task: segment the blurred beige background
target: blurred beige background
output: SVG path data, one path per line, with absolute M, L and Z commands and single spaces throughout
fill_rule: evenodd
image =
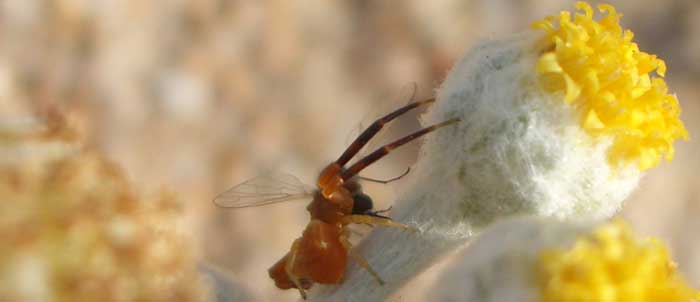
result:
M 187 218 L 181 226 L 195 236 L 199 257 L 228 271 L 260 300 L 296 300 L 297 292 L 276 290 L 265 270 L 287 251 L 307 220 L 304 202 L 233 211 L 215 208 L 210 201 L 218 193 L 265 170 L 274 169 L 291 172 L 310 184 L 322 166 L 339 155 L 359 125 L 395 105 L 409 101 L 412 82 L 418 86 L 417 97 L 431 96 L 456 58 L 481 39 L 496 38 L 526 29 L 531 22 L 564 9 L 573 9 L 573 1 L 536 0 L 520 1 L 455 0 L 417 1 L 178 1 L 80 0 L 38 1 L 8 0 L 0 2 L 0 110 L 5 114 L 20 114 L 57 106 L 80 126 L 90 145 L 97 146 L 126 169 L 131 179 L 147 192 L 166 187 L 186 202 Z M 650 171 L 622 213 L 642 232 L 665 239 L 692 284 L 700 284 L 700 243 L 695 232 L 700 228 L 700 184 L 698 155 L 700 147 L 700 2 L 696 0 L 655 1 L 610 1 L 624 14 L 623 24 L 634 31 L 641 49 L 664 58 L 668 65 L 667 81 L 680 100 L 691 141 L 677 143 L 676 159 Z M 410 145 L 368 170 L 366 176 L 385 179 L 401 173 L 415 158 L 417 144 Z M 418 302 L 442 266 L 437 266 L 408 285 L 394 300 Z M 365 186 L 381 208 L 390 205 L 394 190 L 401 190 L 401 184 L 394 186 Z M 418 127 L 415 113 L 398 122 L 386 135 L 396 137 Z

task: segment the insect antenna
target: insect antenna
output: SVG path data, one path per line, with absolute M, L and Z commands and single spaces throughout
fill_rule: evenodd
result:
M 394 149 L 424 135 L 442 127 L 444 127 L 459 122 L 460 118 L 455 118 L 422 129 L 409 135 L 399 139 L 378 149 L 356 162 L 342 173 L 341 177 L 346 180 L 354 176 L 363 169 L 390 153 Z
M 411 110 L 420 106 L 434 102 L 435 98 L 431 98 L 421 101 L 413 102 L 390 113 L 383 117 L 376 120 L 356 138 L 335 162 L 341 166 L 343 166 L 365 146 L 383 127 L 387 123 L 399 116 Z

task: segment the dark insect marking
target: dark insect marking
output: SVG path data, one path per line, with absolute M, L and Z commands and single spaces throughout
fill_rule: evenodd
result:
M 353 205 L 352 214 L 357 215 L 361 215 L 366 214 L 373 209 L 373 202 L 371 198 L 367 195 L 363 193 L 358 193 L 353 196 L 354 201 Z

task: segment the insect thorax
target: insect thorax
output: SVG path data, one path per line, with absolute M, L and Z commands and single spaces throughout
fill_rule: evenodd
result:
M 323 197 L 321 193 L 317 191 L 314 193 L 314 197 L 311 203 L 306 207 L 310 214 L 311 219 L 316 219 L 320 220 L 324 222 L 333 224 L 338 222 L 342 216 L 350 214 L 352 210 L 343 210 L 338 204 L 334 203 L 327 199 Z

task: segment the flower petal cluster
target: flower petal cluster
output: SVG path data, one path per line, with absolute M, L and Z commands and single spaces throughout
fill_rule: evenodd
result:
M 678 101 L 674 95 L 668 93 L 668 89 L 663 77 L 666 71 L 665 62 L 654 55 L 643 52 L 633 40 L 634 33 L 630 30 L 623 30 L 619 23 L 621 15 L 610 5 L 600 5 L 599 10 L 606 14 L 598 21 L 594 20 L 593 8 L 583 1 L 575 5 L 584 13 L 576 13 L 572 20 L 571 12 L 563 11 L 557 17 L 551 16 L 533 24 L 535 28 L 541 29 L 546 33 L 540 44 L 545 50 L 537 62 L 537 70 L 542 74 L 541 78 L 544 88 L 553 92 L 562 91 L 565 102 L 577 108 L 581 125 L 589 134 L 598 137 L 613 137 L 613 142 L 607 155 L 612 164 L 617 165 L 634 162 L 643 170 L 656 166 L 662 157 L 671 160 L 674 154 L 673 142 L 677 139 L 689 137 L 679 117 L 680 111 Z
M 579 237 L 572 246 L 541 251 L 538 263 L 539 273 L 538 283 L 542 294 L 542 300 L 547 302 L 580 300 L 585 301 L 636 301 L 643 302 L 666 301 L 671 302 L 690 301 L 694 298 L 700 298 L 699 292 L 690 288 L 677 270 L 675 263 L 670 260 L 669 252 L 662 242 L 654 238 L 638 239 L 627 224 L 620 220 L 616 220 L 611 223 L 599 226 L 591 233 Z
M 480 235 L 445 273 L 438 279 L 433 288 L 437 300 L 446 301 L 551 302 L 555 301 L 648 302 L 666 301 L 673 302 L 689 302 L 700 297 L 700 291 L 691 288 L 677 270 L 664 244 L 653 238 L 639 238 L 626 223 L 621 220 L 600 224 L 563 222 L 554 220 L 530 218 L 508 219 L 497 223 Z

